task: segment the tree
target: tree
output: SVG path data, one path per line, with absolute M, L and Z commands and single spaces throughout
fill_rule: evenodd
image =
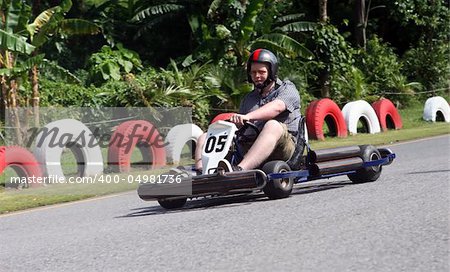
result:
M 326 97 L 330 97 L 330 70 L 328 66 L 327 66 L 321 70 L 319 76 L 319 83 L 321 87 L 321 96 L 325 98 Z M 323 25 L 324 25 L 328 24 L 328 20 L 329 20 L 328 16 L 327 5 L 327 0 L 320 0 L 319 3 L 319 23 Z
M 98 33 L 100 29 L 94 24 L 88 21 L 79 19 L 65 19 L 64 16 L 72 7 L 72 0 L 63 0 L 60 5 L 49 8 L 38 14 L 32 23 L 27 25 L 29 36 L 31 43 L 35 48 L 32 54 L 34 56 L 38 55 L 41 47 L 53 37 L 57 35 L 62 35 L 62 36 L 94 34 Z M 32 105 L 34 112 L 35 126 L 39 126 L 39 77 L 38 64 L 34 64 L 30 72 L 30 78 L 32 89 Z
M 0 48 L 0 74 L 2 78 L 2 105 L 3 109 L 11 109 L 14 116 L 14 125 L 16 128 L 16 134 L 18 142 L 22 142 L 22 134 L 20 131 L 21 126 L 17 110 L 19 94 L 18 92 L 19 86 L 18 79 L 26 80 L 26 76 L 29 72 L 32 89 L 32 106 L 34 111 L 35 125 L 38 126 L 39 113 L 38 66 L 46 63 L 43 55 L 39 55 L 39 49 L 53 36 L 60 34 L 68 35 L 92 33 L 99 30 L 94 24 L 86 21 L 75 19 L 64 19 L 64 15 L 70 8 L 73 3 L 69 0 L 64 0 L 60 5 L 48 9 L 39 14 L 34 20 L 31 20 L 32 16 L 31 7 L 22 1 L 1 1 Z M 21 105 L 28 105 L 23 98 Z

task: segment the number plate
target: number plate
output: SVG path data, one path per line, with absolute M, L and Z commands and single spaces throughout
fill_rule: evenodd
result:
M 233 140 L 233 138 L 237 129 L 235 124 L 229 122 L 223 121 L 219 121 L 210 125 L 208 129 L 207 136 L 203 149 L 202 156 L 203 174 L 208 174 L 210 169 L 216 169 L 219 161 L 225 158 L 229 151 Z

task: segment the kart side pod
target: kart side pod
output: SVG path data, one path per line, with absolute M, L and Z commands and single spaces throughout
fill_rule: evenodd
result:
M 311 150 L 308 155 L 308 159 L 310 164 L 310 173 L 312 176 L 316 176 L 340 173 L 342 172 L 353 171 L 361 167 L 362 167 L 364 161 L 361 157 L 361 146 L 348 146 L 346 147 L 342 147 L 318 150 Z

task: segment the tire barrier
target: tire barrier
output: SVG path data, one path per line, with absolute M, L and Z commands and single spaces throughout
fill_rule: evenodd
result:
M 310 103 L 306 111 L 306 123 L 308 131 L 309 138 L 314 139 L 324 140 L 323 125 L 325 121 L 329 129 L 331 134 L 340 137 L 347 137 L 347 127 L 342 113 L 337 104 L 330 99 L 324 98 L 325 99 L 316 100 Z
M 78 120 L 72 119 L 64 119 L 52 122 L 43 127 L 41 131 L 36 138 L 36 146 L 34 150 L 34 154 L 37 160 L 42 164 L 44 175 L 49 176 L 55 176 L 55 178 L 65 178 L 61 164 L 61 160 L 62 154 L 65 149 L 70 149 L 73 153 L 77 162 L 77 175 L 82 177 L 87 176 L 92 176 L 103 173 L 103 158 L 100 146 L 95 138 L 92 138 L 93 133 L 88 127 Z
M 42 173 L 41 168 L 33 153 L 22 147 L 18 146 L 0 146 L 0 175 L 7 167 L 11 167 L 21 178 L 42 177 Z M 29 183 L 28 186 L 33 187 L 38 187 L 42 185 L 42 183 L 34 182 L 36 183 Z
M 129 172 L 131 168 L 131 156 L 135 148 L 138 147 L 144 160 L 138 164 L 148 169 L 152 169 L 158 167 L 166 165 L 166 152 L 163 139 L 154 125 L 147 121 L 143 120 L 131 120 L 123 123 L 119 125 L 111 137 L 108 150 L 108 166 L 109 164 L 114 172 Z
M 235 114 L 237 113 L 233 112 L 230 112 L 228 113 L 223 113 L 219 114 L 213 118 L 211 122 L 209 123 L 211 124 L 216 122 L 220 120 L 228 120 Z
M 371 104 L 373 109 L 374 109 L 379 121 L 382 131 L 386 131 L 389 129 L 402 129 L 402 120 L 400 115 L 397 109 L 392 102 L 388 99 L 382 99 Z
M 430 98 L 426 100 L 424 108 L 423 117 L 424 121 L 433 121 L 431 122 L 441 121 L 450 122 L 450 107 L 448 103 L 444 98 L 439 96 L 435 96 Z
M 172 127 L 165 138 L 167 158 L 167 162 L 173 164 L 179 164 L 183 148 L 187 143 L 192 142 L 192 146 L 191 151 L 194 152 L 198 137 L 199 137 L 204 133 L 197 125 L 193 124 L 183 124 Z
M 354 101 L 348 103 L 343 107 L 342 112 L 343 115 L 348 128 L 348 131 L 353 134 L 357 134 L 357 126 L 360 119 L 362 119 L 365 126 L 369 134 L 379 133 L 381 130 L 379 121 L 374 109 L 373 109 L 369 103 L 363 100 L 358 100 Z

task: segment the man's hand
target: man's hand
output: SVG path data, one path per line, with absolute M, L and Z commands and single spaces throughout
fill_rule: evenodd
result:
M 231 116 L 230 121 L 234 123 L 239 127 L 243 126 L 247 121 L 250 121 L 250 118 L 246 115 L 238 114 L 234 114 L 236 115 Z

